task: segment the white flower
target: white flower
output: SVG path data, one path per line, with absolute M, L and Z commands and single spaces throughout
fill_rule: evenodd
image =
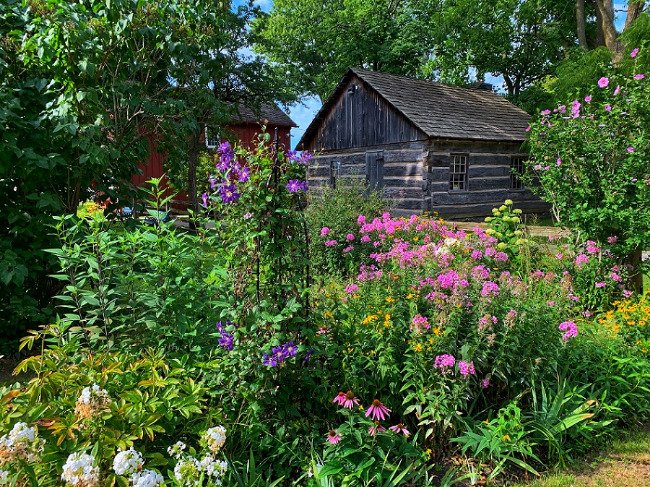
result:
M 205 472 L 207 476 L 220 477 L 227 469 L 227 461 L 219 461 L 211 455 L 206 455 L 199 463 L 201 471 Z
M 5 470 L 0 469 L 0 485 L 8 485 L 9 483 L 9 472 Z
M 142 455 L 131 447 L 129 450 L 123 451 L 119 451 L 114 458 L 113 464 L 113 468 L 116 474 L 127 476 L 133 474 L 141 469 L 144 463 Z
M 45 439 L 38 438 L 36 428 L 28 426 L 25 422 L 17 422 L 9 433 L 0 437 L 0 457 L 6 461 L 22 460 L 30 463 L 34 463 L 39 459 L 44 447 Z
M 97 384 L 94 384 L 90 387 L 85 387 L 81 392 L 75 407 L 75 412 L 78 417 L 85 419 L 95 416 L 97 413 L 107 409 L 111 402 L 108 392 L 105 390 L 100 388 Z
M 217 426 L 207 430 L 204 435 L 204 439 L 205 439 L 211 452 L 215 454 L 219 452 L 226 440 L 226 429 L 222 426 Z
M 163 476 L 159 473 L 153 470 L 143 470 L 143 471 L 134 473 L 130 480 L 133 487 L 157 487 L 163 484 L 164 480 Z
M 63 467 L 63 472 L 61 478 L 69 485 L 75 487 L 99 487 L 99 468 L 93 465 L 95 460 L 93 456 L 82 452 L 77 452 L 69 455 Z
M 169 455 L 177 459 L 179 459 L 182 453 L 186 448 L 186 444 L 181 441 L 179 441 L 174 445 L 172 446 L 167 448 L 167 451 Z
M 198 460 L 193 457 L 188 457 L 178 461 L 174 469 L 174 477 L 181 485 L 193 486 L 199 477 L 200 469 L 200 465 Z

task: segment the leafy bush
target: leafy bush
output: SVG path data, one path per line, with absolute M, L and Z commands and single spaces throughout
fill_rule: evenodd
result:
M 311 267 L 315 276 L 324 277 L 334 275 L 347 276 L 356 271 L 360 263 L 366 259 L 366 253 L 355 235 L 358 229 L 357 219 L 361 214 L 371 219 L 380 216 L 386 207 L 378 192 L 368 192 L 364 186 L 354 180 L 343 180 L 337 182 L 336 188 L 325 188 L 316 196 L 311 196 L 305 214 L 308 223 L 310 243 L 309 248 Z

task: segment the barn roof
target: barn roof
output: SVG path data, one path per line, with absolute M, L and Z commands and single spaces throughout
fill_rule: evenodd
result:
M 515 106 L 503 97 L 485 89 L 450 86 L 429 81 L 409 78 L 401 76 L 356 68 L 351 68 L 346 74 L 311 123 L 297 146 L 305 147 L 325 120 L 332 107 L 336 104 L 346 86 L 354 76 L 359 78 L 429 137 L 440 138 L 504 141 L 523 141 L 527 138 L 525 130 L 529 123 L 530 117 L 525 111 Z
M 263 103 L 257 108 L 240 103 L 237 107 L 236 113 L 233 118 L 233 123 L 249 123 L 253 124 L 264 123 L 284 127 L 297 127 L 297 124 L 282 110 L 275 103 Z

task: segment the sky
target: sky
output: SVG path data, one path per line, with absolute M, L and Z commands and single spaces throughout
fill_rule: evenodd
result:
M 298 126 L 291 131 L 292 146 L 294 147 L 303 135 L 307 127 L 321 107 L 321 103 L 318 97 L 306 97 L 300 102 L 289 107 L 288 114 Z M 616 25 L 617 29 L 622 30 L 626 14 L 627 2 L 615 1 L 614 5 L 616 13 Z M 486 75 L 486 82 L 493 84 L 496 89 L 503 91 L 503 78 Z M 254 4 L 264 11 L 269 12 L 273 6 L 273 0 L 254 0 Z M 233 0 L 233 8 L 247 1 L 243 0 Z

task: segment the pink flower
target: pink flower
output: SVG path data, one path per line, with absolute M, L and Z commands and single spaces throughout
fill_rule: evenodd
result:
M 598 281 L 600 282 L 596 282 L 595 285 L 596 288 L 604 288 L 606 285 L 607 284 L 603 281 Z
M 607 112 L 611 112 L 612 108 L 613 107 L 609 104 L 606 104 L 604 108 Z
M 342 438 L 340 434 L 335 430 L 330 430 L 328 434 L 326 436 L 327 441 L 331 444 L 334 445 L 338 444 L 341 440 Z
M 571 114 L 572 118 L 578 118 L 580 115 L 580 111 L 581 103 L 577 100 L 572 101 Z
M 444 354 L 442 355 L 436 356 L 434 363 L 434 368 L 438 369 L 442 369 L 443 371 L 447 368 L 454 367 L 456 360 L 452 355 L 448 354 Z
M 470 375 L 474 375 L 475 373 L 475 368 L 473 362 L 458 361 L 458 365 L 457 365 L 460 373 L 463 377 L 467 377 Z
M 566 111 L 566 107 L 565 105 L 561 105 L 558 107 L 558 111 L 561 113 L 565 113 Z
M 329 234 L 330 233 L 330 229 L 327 227 L 323 227 L 320 232 L 320 236 L 323 237 Z
M 362 243 L 366 243 L 370 242 L 371 238 L 369 237 L 371 236 L 365 235 L 363 237 L 362 235 L 361 241 Z
M 395 433 L 402 433 L 405 437 L 409 437 L 410 436 L 410 432 L 406 429 L 402 423 L 397 423 L 399 424 L 390 427 L 389 429 Z
M 362 225 L 366 223 L 366 218 L 365 216 L 360 214 L 357 219 L 357 223 L 360 225 Z
M 348 241 L 352 241 L 356 238 L 355 237 L 352 233 L 348 233 L 346 236 L 346 240 Z
M 614 96 L 616 96 L 620 93 L 621 89 L 619 85 L 618 84 L 614 91 Z
M 557 260 L 562 260 L 564 257 L 563 253 L 557 253 L 555 256 Z
M 562 340 L 565 342 L 574 337 L 578 336 L 578 330 L 577 326 L 574 322 L 570 321 L 566 321 L 561 323 L 558 328 L 561 331 L 565 332 L 562 337 Z
M 483 286 L 481 291 L 481 295 L 485 297 L 490 296 L 495 296 L 499 294 L 499 285 L 491 281 L 487 281 L 483 283 Z
M 352 391 L 348 391 L 345 395 L 345 398 L 342 405 L 344 408 L 351 409 L 359 404 L 359 400 Z
M 576 257 L 575 261 L 575 265 L 579 267 L 580 267 L 584 264 L 585 264 L 589 261 L 589 257 L 585 254 L 580 254 Z
M 627 150 L 628 153 L 633 153 L 635 149 L 634 148 L 633 146 L 628 146 L 626 150 Z
M 427 318 L 419 314 L 417 314 L 413 317 L 412 322 L 411 329 L 417 333 L 422 333 L 424 329 L 429 329 L 432 327 L 429 323 Z
M 532 127 L 529 125 L 528 125 L 525 130 L 527 132 L 529 132 L 530 131 Z
M 634 74 L 634 79 L 637 80 L 641 80 L 645 78 L 645 75 L 640 73 L 635 75 Z
M 368 428 L 368 432 L 371 436 L 375 436 L 378 432 L 383 432 L 387 430 L 381 425 L 377 422 L 374 422 L 374 424 Z
M 341 391 L 337 394 L 337 396 L 331 401 L 335 404 L 341 405 L 342 406 L 345 400 L 346 396 L 346 394 Z
M 623 292 L 622 293 L 625 298 L 628 298 L 632 296 L 633 292 L 629 290 L 623 290 Z
M 480 386 L 483 390 L 484 389 L 488 388 L 490 384 L 490 379 L 486 377 L 482 381 L 481 379 Z
M 606 77 L 601 77 L 598 81 L 598 85 L 602 90 L 602 88 L 606 88 L 609 84 L 609 79 Z
M 630 53 L 630 57 L 633 58 L 635 58 L 637 55 L 639 51 L 639 48 L 634 48 Z
M 335 240 L 327 240 L 329 241 L 325 241 L 324 244 L 327 247 L 332 247 L 337 245 L 337 241 Z
M 348 294 L 352 294 L 358 291 L 359 289 L 358 285 L 357 285 L 353 283 L 347 286 L 346 285 L 345 292 Z
M 614 272 L 611 272 L 609 278 L 616 282 L 620 282 L 622 279 L 622 278 L 618 273 Z
M 353 249 L 354 251 L 354 246 L 350 246 L 352 245 L 348 246 L 343 249 L 343 253 L 348 253 L 352 251 Z
M 600 249 L 594 241 L 588 240 L 586 243 L 586 249 L 589 254 L 596 254 L 601 251 L 600 250 Z
M 534 165 L 533 169 L 536 171 L 540 171 L 542 170 L 542 166 L 539 164 L 535 164 L 537 165 Z
M 369 417 L 375 421 L 384 420 L 388 417 L 391 410 L 381 403 L 379 400 L 375 399 L 372 403 L 368 408 L 365 414 L 366 417 Z
M 609 236 L 607 239 L 607 241 L 608 243 L 613 245 L 614 244 L 618 241 L 618 237 L 616 236 Z
M 557 167 L 561 166 L 562 162 L 561 158 L 557 158 L 556 162 L 556 166 L 559 166 Z
M 545 116 L 550 115 L 551 111 L 552 110 L 546 109 L 540 112 L 542 116 Z
M 482 252 L 478 250 L 473 250 L 471 254 L 471 258 L 474 260 L 480 260 L 483 256 Z
M 587 95 L 584 99 L 585 102 L 590 103 L 592 101 L 592 97 L 591 95 Z

